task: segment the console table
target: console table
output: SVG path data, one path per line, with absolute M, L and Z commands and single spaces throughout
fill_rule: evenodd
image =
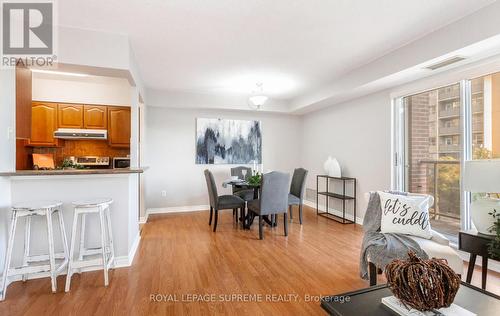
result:
M 318 215 L 334 220 L 343 224 L 354 224 L 356 219 L 356 178 L 346 177 L 333 177 L 326 175 L 317 175 L 317 188 L 316 193 L 317 211 L 317 215 Z M 329 199 L 332 198 L 342 201 L 342 216 L 337 215 L 329 212 Z M 330 181 L 337 181 L 342 182 L 342 187 L 343 189 L 341 193 L 338 193 L 330 191 Z M 347 219 L 346 216 L 346 201 L 352 201 L 353 215 L 353 220 Z M 325 196 L 326 200 L 326 209 L 323 213 L 319 209 L 319 200 L 320 196 Z M 320 191 L 319 187 L 320 185 L 320 179 L 325 179 L 326 185 L 325 191 Z M 346 194 L 346 185 L 352 185 L 352 196 Z
M 488 244 L 493 240 L 494 236 L 486 235 L 476 232 L 478 231 L 469 230 L 467 231 L 459 231 L 459 250 L 461 250 L 470 253 L 470 257 L 467 274 L 466 281 L 467 283 L 471 283 L 473 273 L 476 260 L 476 258 L 478 255 L 482 257 L 482 283 L 481 285 L 482 289 L 486 289 L 486 284 L 488 265 L 488 259 L 492 259 L 488 252 Z

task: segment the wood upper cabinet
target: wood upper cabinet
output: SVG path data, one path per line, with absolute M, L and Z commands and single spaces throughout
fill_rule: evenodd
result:
M 109 145 L 113 147 L 130 147 L 131 127 L 131 111 L 130 107 L 108 107 L 108 135 Z
M 30 69 L 23 67 L 18 66 L 16 69 L 16 138 L 24 139 L 28 140 L 31 135 L 31 127 L 32 105 L 32 74 Z
M 87 129 L 103 129 L 103 130 L 107 129 L 108 124 L 107 123 L 108 114 L 107 111 L 107 106 L 84 105 L 84 128 Z
M 58 127 L 61 128 L 79 129 L 83 128 L 83 105 L 71 104 L 58 104 Z
M 54 132 L 57 128 L 57 118 L 58 112 L 57 105 L 53 103 L 33 102 L 32 105 L 32 111 L 31 134 L 30 145 L 37 146 L 55 146 L 58 144 L 57 139 L 54 138 Z

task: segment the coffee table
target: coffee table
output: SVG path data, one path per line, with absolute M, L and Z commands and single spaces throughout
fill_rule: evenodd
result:
M 398 315 L 380 303 L 383 297 L 391 296 L 393 294 L 386 285 L 380 285 L 356 291 L 326 297 L 321 300 L 321 307 L 330 315 L 340 316 L 359 315 L 381 316 L 392 315 Z M 498 315 L 500 308 L 500 296 L 488 292 L 461 281 L 461 285 L 455 299 L 454 303 L 478 315 L 484 316 L 491 315 Z M 347 297 L 349 297 L 349 301 L 347 303 Z

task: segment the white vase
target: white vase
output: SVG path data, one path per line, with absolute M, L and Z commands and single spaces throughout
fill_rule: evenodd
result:
M 324 166 L 324 170 L 327 175 L 331 177 L 341 177 L 341 168 L 337 160 L 338 159 L 332 158 L 330 155 L 326 161 L 325 160 Z
M 480 197 L 475 201 L 471 203 L 471 217 L 472 221 L 478 232 L 483 234 L 490 235 L 495 235 L 495 232 L 489 232 L 495 221 L 493 216 L 489 214 L 495 210 L 500 213 L 500 199 L 496 199 L 484 197 Z

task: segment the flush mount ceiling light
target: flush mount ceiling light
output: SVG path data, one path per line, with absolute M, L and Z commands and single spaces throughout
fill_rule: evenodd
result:
M 263 84 L 261 83 L 257 83 L 256 86 L 256 90 L 254 90 L 251 97 L 249 97 L 248 104 L 251 109 L 258 110 L 263 106 L 268 99 L 268 97 L 264 95 L 263 90 Z

